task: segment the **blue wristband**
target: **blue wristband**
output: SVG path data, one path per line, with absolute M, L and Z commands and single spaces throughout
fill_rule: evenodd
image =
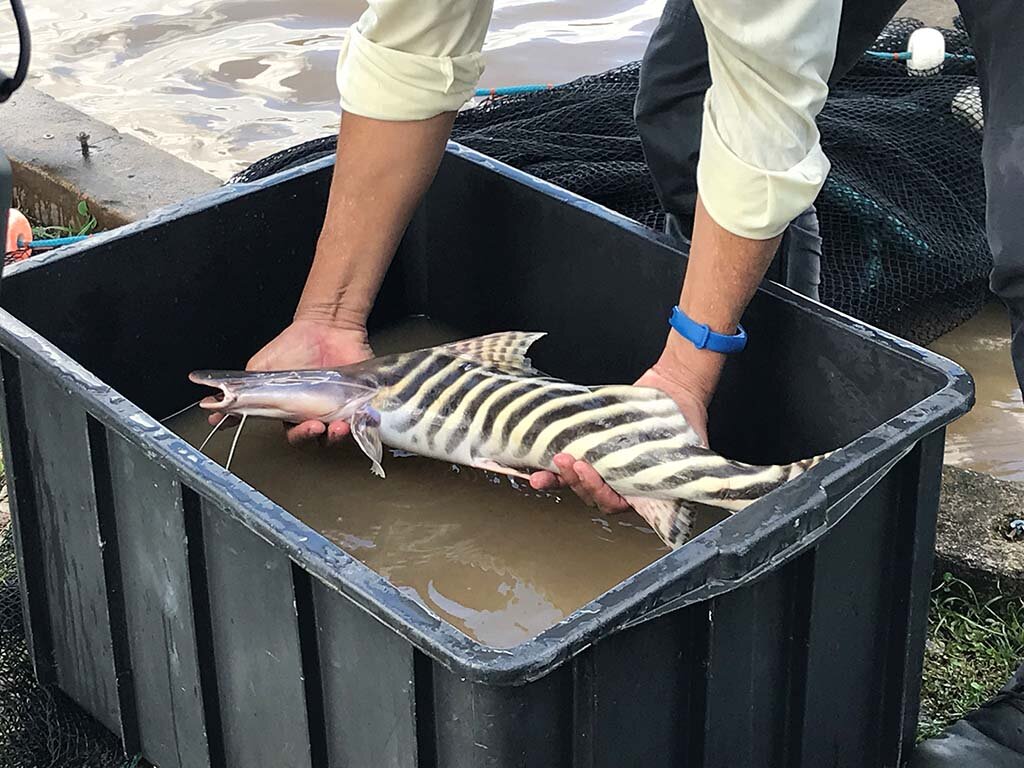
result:
M 737 325 L 737 334 L 729 335 L 712 332 L 706 324 L 698 324 L 686 315 L 676 306 L 673 310 L 668 323 L 682 336 L 692 342 L 697 349 L 707 349 L 711 351 L 726 354 L 739 352 L 746 346 L 747 340 L 746 332 L 741 325 Z

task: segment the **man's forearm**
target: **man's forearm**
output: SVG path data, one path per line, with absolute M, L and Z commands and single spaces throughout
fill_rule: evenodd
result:
M 470 98 L 483 70 L 482 48 L 491 14 L 492 0 L 455 0 L 440 4 L 419 4 L 396 0 L 368 0 L 368 7 L 347 33 L 338 59 L 337 80 L 343 110 L 335 168 L 325 220 L 312 267 L 294 318 L 360 330 L 364 325 L 400 239 L 438 167 L 458 109 Z
M 753 240 L 737 236 L 717 224 L 709 215 L 698 197 L 689 259 L 679 305 L 681 310 L 697 322 L 707 324 L 713 332 L 729 334 L 734 333 L 744 311 L 769 267 L 782 236 L 766 240 Z M 675 379 L 674 372 L 686 372 L 686 387 L 707 406 L 718 382 L 724 362 L 723 354 L 698 349 L 689 341 L 671 330 L 658 367 L 668 376 Z
M 688 316 L 720 333 L 732 333 L 768 267 L 787 224 L 814 200 L 828 172 L 828 161 L 821 149 L 815 119 L 827 95 L 827 78 L 832 67 L 842 4 L 840 0 L 819 0 L 815 3 L 787 0 L 769 4 L 750 3 L 746 0 L 693 0 L 706 32 L 712 85 L 705 100 L 698 179 L 699 194 L 689 264 L 679 306 Z M 724 363 L 723 355 L 695 348 L 690 342 L 671 332 L 659 365 L 660 372 L 707 404 L 716 386 Z
M 365 322 L 395 251 L 409 221 L 437 171 L 456 113 L 448 112 L 426 120 L 412 121 L 381 121 L 347 113 L 341 119 L 336 160 L 325 219 L 313 264 L 295 314 L 295 319 L 308 319 L 340 327 L 361 327 Z

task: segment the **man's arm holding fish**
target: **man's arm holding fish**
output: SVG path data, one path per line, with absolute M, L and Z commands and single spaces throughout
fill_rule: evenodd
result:
M 742 314 L 767 270 L 779 241 L 778 236 L 768 240 L 758 240 L 737 236 L 715 223 L 698 197 L 692 245 L 679 305 L 681 310 L 696 321 L 707 324 L 712 331 L 725 334 L 735 333 Z M 662 390 L 676 401 L 683 415 L 707 445 L 707 409 L 717 386 L 724 363 L 724 355 L 697 347 L 671 330 L 659 360 L 635 383 Z M 559 455 L 553 459 L 561 475 L 539 471 L 532 476 L 531 485 L 538 490 L 549 490 L 568 485 L 585 502 L 596 506 L 606 513 L 626 511 L 630 505 L 599 477 L 592 467 L 567 455 Z
M 412 122 L 379 121 L 348 112 L 342 123 L 327 210 L 316 253 L 291 325 L 250 359 L 248 370 L 272 370 L 333 367 L 362 361 L 374 356 L 367 339 L 366 322 L 382 280 L 409 219 L 437 169 L 455 113 L 445 113 L 429 119 Z M 343 420 L 327 425 L 314 420 L 289 428 L 289 441 L 300 442 L 326 434 L 327 441 L 339 442 L 350 430 Z
M 842 0 L 755 2 L 751 0 L 693 0 L 707 36 L 712 83 L 705 100 L 698 171 L 698 195 L 689 260 L 679 306 L 684 313 L 718 333 L 734 334 L 742 315 L 770 265 L 786 225 L 816 199 L 830 166 L 821 148 L 815 119 L 827 97 L 827 80 L 833 66 Z M 658 362 L 635 383 L 661 389 L 672 397 L 706 443 L 706 410 L 717 386 L 725 356 L 697 348 L 672 330 Z M 554 459 L 561 475 L 543 471 L 532 476 L 532 485 L 539 490 L 571 486 L 582 499 L 608 512 L 622 511 L 630 506 L 587 465 L 560 455 Z
M 336 160 L 325 218 L 312 266 L 291 325 L 251 358 L 249 370 L 331 367 L 358 362 L 372 356 L 365 323 L 402 235 L 440 163 L 457 110 L 471 98 L 484 68 L 481 52 L 491 14 L 492 0 L 457 0 L 441 4 L 425 4 L 403 0 L 370 0 L 368 9 L 349 30 L 339 56 L 337 78 L 343 114 L 339 130 Z M 337 442 L 350 432 L 347 424 L 339 420 L 330 425 L 312 420 L 288 429 L 289 440 L 299 442 L 325 435 L 328 442 Z
M 420 4 L 394 0 L 378 0 L 370 5 L 376 15 L 357 24 L 339 63 L 339 82 L 345 114 L 339 136 L 337 161 L 325 223 L 313 265 L 292 325 L 250 360 L 252 370 L 343 365 L 370 357 L 365 321 L 401 235 L 438 166 L 458 106 L 470 96 L 482 69 L 479 59 L 491 3 L 459 2 L 446 5 L 448 27 L 429 18 Z M 707 34 L 713 85 L 706 99 L 698 180 L 699 195 L 687 274 L 678 305 L 689 317 L 719 333 L 732 334 L 768 267 L 787 223 L 814 200 L 828 171 L 814 119 L 824 102 L 838 30 L 840 1 L 755 3 L 748 0 L 694 0 Z M 699 349 L 672 330 L 660 358 L 636 383 L 668 393 L 706 444 L 707 409 L 723 368 L 724 355 Z M 536 472 L 530 482 L 541 490 L 567 485 L 583 498 L 609 513 L 629 507 L 590 466 L 561 455 L 554 460 L 561 474 Z M 448 28 L 461 11 L 460 34 L 445 38 L 457 78 L 440 84 L 423 73 L 431 69 L 426 50 L 415 45 L 432 45 L 436 62 L 440 30 Z M 346 424 L 309 422 L 290 429 L 291 440 L 307 439 L 326 432 L 333 441 L 348 432 Z M 419 78 L 406 76 L 381 84 L 381 73 L 409 65 L 408 52 L 416 53 Z M 395 50 L 383 46 L 380 28 L 392 35 Z M 378 80 L 361 72 L 370 62 Z M 408 33 L 420 18 L 419 37 Z

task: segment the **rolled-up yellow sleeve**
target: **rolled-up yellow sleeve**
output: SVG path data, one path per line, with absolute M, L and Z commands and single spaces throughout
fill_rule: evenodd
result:
M 703 205 L 716 223 L 734 234 L 756 240 L 770 239 L 781 233 L 791 221 L 814 201 L 829 171 L 829 163 L 820 146 L 820 136 L 815 122 L 828 94 L 827 82 L 833 65 L 841 11 L 841 0 L 780 0 L 768 3 L 751 0 L 694 0 L 707 37 L 712 84 L 705 98 L 697 182 Z
M 337 77 L 341 105 L 344 111 L 375 119 L 401 121 L 426 119 L 461 107 L 472 97 L 484 69 L 482 49 L 492 11 L 492 0 L 447 0 L 443 2 L 416 0 L 370 0 L 368 9 L 347 32 L 338 60 Z

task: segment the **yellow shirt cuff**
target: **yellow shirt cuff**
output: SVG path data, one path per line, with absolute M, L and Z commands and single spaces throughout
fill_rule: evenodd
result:
M 477 52 L 451 57 L 435 57 L 394 50 L 367 40 L 353 24 L 348 31 L 339 56 L 337 71 L 337 80 L 342 108 L 347 112 L 379 120 L 406 121 L 426 119 L 448 111 L 458 110 L 472 97 L 484 69 L 483 55 Z
M 805 210 L 816 198 L 830 169 L 829 162 L 818 142 L 801 161 L 786 170 L 773 171 L 758 168 L 742 160 L 726 144 L 716 128 L 711 106 L 712 93 L 709 89 L 705 102 L 697 180 L 701 201 L 710 216 L 717 224 L 735 235 L 755 240 L 769 240 L 782 233 L 793 219 Z

